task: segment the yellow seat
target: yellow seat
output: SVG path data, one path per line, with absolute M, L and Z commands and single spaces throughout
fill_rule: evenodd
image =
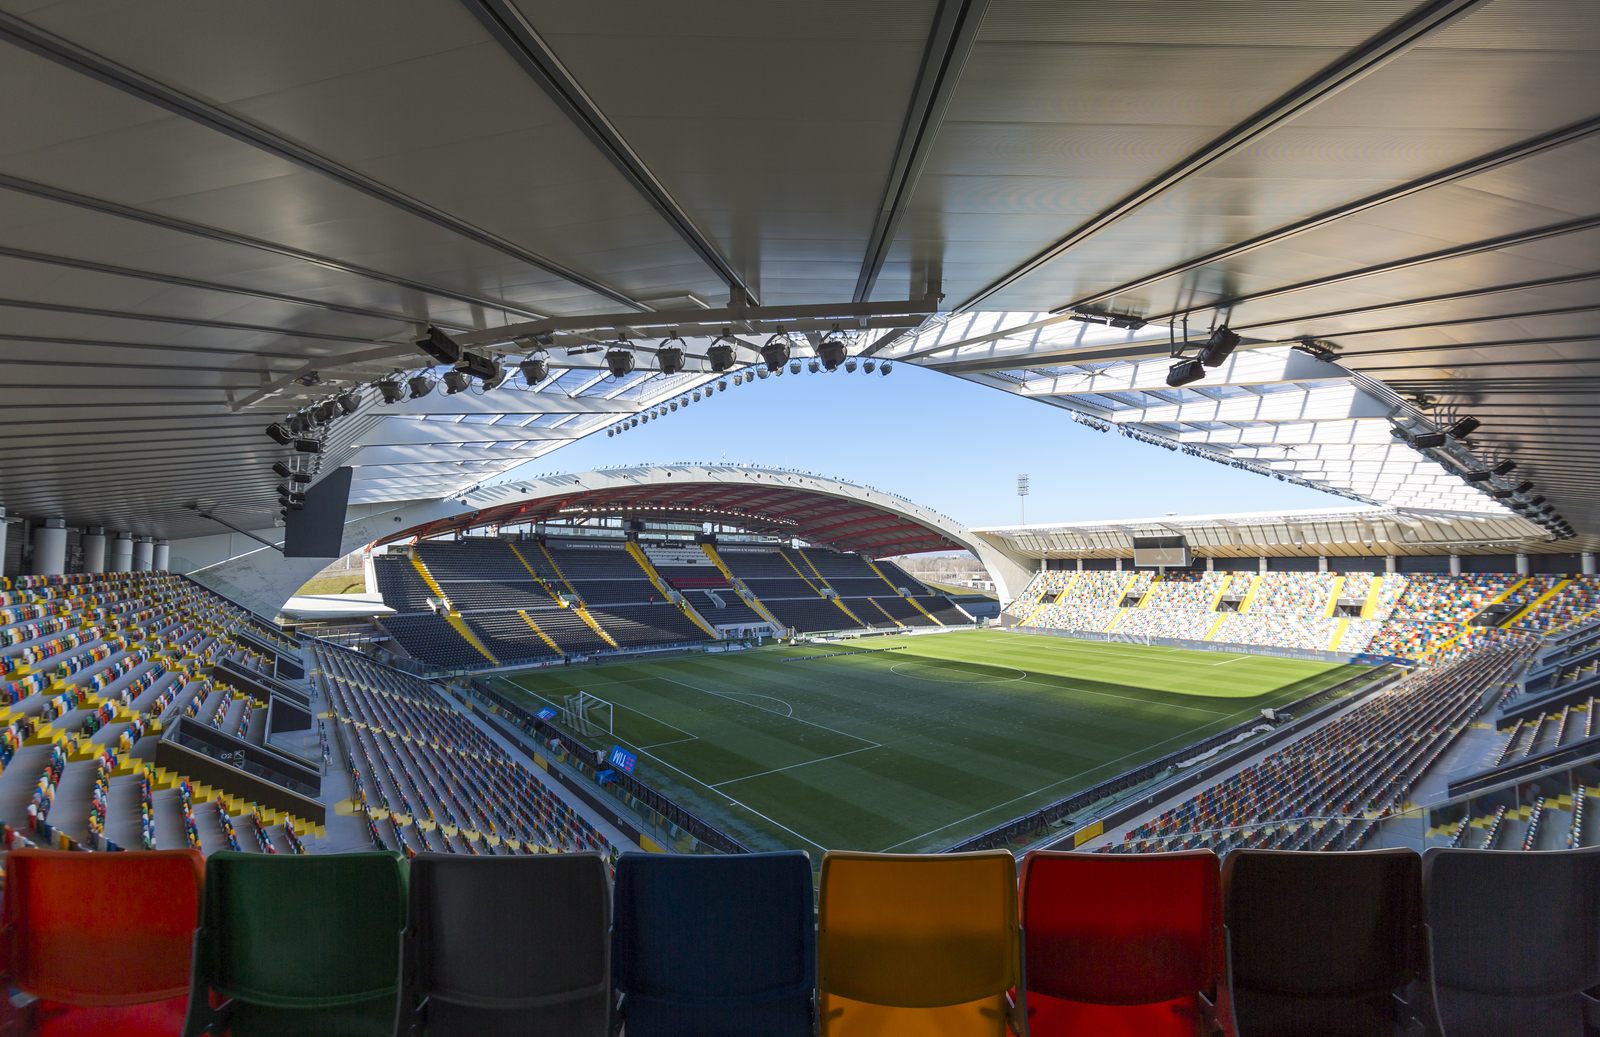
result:
M 938 855 L 893 855 L 830 851 L 823 858 L 818 931 L 818 980 L 822 1037 L 922 1037 L 1003 1037 L 1007 1032 L 1008 990 L 1019 985 L 1020 934 L 1015 860 L 1007 851 Z

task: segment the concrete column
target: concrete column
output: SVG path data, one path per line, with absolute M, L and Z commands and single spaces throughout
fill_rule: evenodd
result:
M 165 571 L 169 568 L 170 550 L 170 543 L 165 540 L 159 540 L 153 545 L 152 565 L 153 569 L 159 571 Z
M 1516 572 L 1520 575 L 1526 576 L 1530 574 L 1530 561 L 1528 555 L 1521 553 L 1515 555 Z
M 1584 575 L 1595 575 L 1597 570 L 1596 567 L 1596 555 L 1591 552 L 1585 552 L 1581 554 L 1581 570 Z M 3 532 L 0 532 L 0 554 L 3 554 L 4 543 Z M 3 511 L 0 511 L 0 517 L 3 517 Z
M 119 533 L 111 543 L 110 556 L 107 571 L 114 572 L 121 572 L 132 571 L 133 543 L 131 534 L 125 533 Z
M 7 531 L 6 512 L 4 507 L 0 505 L 0 575 L 4 575 L 4 565 Z
M 1269 571 L 1267 559 L 1264 555 L 1263 556 L 1258 557 L 1258 574 L 1265 574 Z
M 1398 570 L 1397 557 L 1392 555 L 1385 556 L 1385 572 L 1390 575 L 1395 574 Z
M 34 529 L 32 567 L 33 574 L 49 575 L 62 574 L 66 568 L 66 555 L 67 533 L 63 518 L 50 518 Z
M 1080 557 L 1076 559 L 1076 570 L 1080 572 L 1084 571 L 1084 559 Z
M 1124 570 L 1123 561 L 1120 557 L 1115 560 L 1115 570 L 1120 572 Z
M 81 539 L 83 554 L 83 570 L 87 573 L 102 573 L 106 570 L 107 554 L 107 539 L 103 527 L 91 527 Z
M 1205 560 L 1205 571 L 1209 573 L 1215 571 L 1215 561 L 1213 557 L 1208 556 Z
M 1450 574 L 1457 576 L 1461 575 L 1462 569 L 1461 556 L 1453 554 L 1449 556 L 1449 566 Z
M 1318 573 L 1328 573 L 1328 558 L 1325 556 L 1318 556 Z
M 133 571 L 148 571 L 152 568 L 153 546 L 151 538 L 147 537 L 140 537 L 133 543 L 132 564 Z

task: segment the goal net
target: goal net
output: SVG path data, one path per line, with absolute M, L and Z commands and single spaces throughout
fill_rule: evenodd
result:
M 613 735 L 613 707 L 610 702 L 582 690 L 578 694 L 566 697 L 564 701 L 563 718 L 571 729 L 580 735 L 592 737 L 602 734 Z

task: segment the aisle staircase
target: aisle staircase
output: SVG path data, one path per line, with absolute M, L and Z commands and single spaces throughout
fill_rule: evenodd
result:
M 1374 576 L 1370 586 L 1369 591 L 1361 612 L 1361 619 L 1379 619 L 1378 612 L 1380 607 L 1381 593 L 1385 578 L 1381 576 Z
M 1333 618 L 1337 611 L 1338 605 L 1347 577 L 1343 575 L 1337 575 L 1333 582 L 1325 612 L 1325 618 Z M 1340 629 L 1342 637 L 1343 625 Z
M 1569 579 L 1562 579 L 1544 593 L 1540 595 L 1531 602 L 1508 619 L 1503 626 L 1514 626 L 1527 616 L 1541 607 L 1573 582 Z
M 1255 597 L 1260 588 L 1261 582 L 1261 577 L 1259 574 L 1252 578 L 1249 587 L 1240 603 L 1239 613 L 1248 613 Z
M 675 604 L 688 619 L 714 640 L 719 636 L 715 628 L 705 620 L 684 595 L 668 585 L 665 579 L 636 541 L 630 540 L 625 543 L 625 550 L 643 570 L 657 590 L 662 594 L 665 599 Z
M 786 551 L 780 547 L 779 551 L 799 576 L 821 596 L 830 600 L 858 627 L 864 628 L 870 625 L 861 620 L 845 603 L 820 572 L 810 558 L 806 556 L 803 549 L 796 548 L 795 552 L 811 571 L 815 578 L 816 584 L 803 573 Z M 828 591 L 832 594 L 822 594 L 823 590 Z M 820 583 L 821 589 L 817 587 L 816 583 Z
M 446 610 L 444 617 L 447 623 L 475 650 L 493 665 L 500 665 L 499 661 L 485 646 L 477 636 L 468 626 L 426 566 L 419 554 L 413 551 L 411 558 L 414 567 L 429 588 L 444 605 Z
M 705 554 L 728 581 L 734 589 L 734 593 L 764 620 L 770 624 L 775 631 L 782 631 L 787 628 L 787 624 L 782 623 L 757 597 L 744 582 L 734 575 L 710 542 L 703 542 L 700 546 Z M 740 587 L 744 593 L 740 594 Z
M 538 625 L 526 610 L 518 610 L 518 614 L 530 629 L 559 656 L 566 656 L 564 650 L 544 631 Z
M 507 545 L 513 554 L 528 572 L 536 584 L 552 597 L 551 598 L 558 603 L 562 602 L 560 596 L 550 584 L 534 569 L 525 556 L 514 543 L 507 542 Z
M 575 605 L 573 610 L 601 639 L 613 648 L 620 647 L 611 635 L 601 627 L 599 623 L 584 605 Z

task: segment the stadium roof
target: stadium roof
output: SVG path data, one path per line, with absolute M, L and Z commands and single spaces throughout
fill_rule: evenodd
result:
M 483 526 L 617 519 L 723 525 L 760 535 L 794 538 L 874 557 L 931 551 L 972 549 L 974 541 L 963 527 L 946 517 L 886 492 L 796 470 L 720 464 L 677 464 L 637 466 L 495 484 L 468 492 L 462 499 L 468 510 L 383 536 L 382 544 Z
M 315 474 L 353 465 L 358 504 L 433 496 L 473 484 L 704 387 L 708 344 L 727 328 L 742 368 L 780 327 L 805 358 L 835 325 L 874 358 L 897 357 L 1059 405 L 1091 421 L 1385 505 L 1497 512 L 1459 473 L 1504 458 L 1582 532 L 1600 532 L 1600 343 L 1593 289 L 1599 276 L 1600 6 L 1586 0 L 1163 0 L 1063 5 L 1011 0 L 911 0 L 847 5 L 461 0 L 109 5 L 19 2 L 0 5 L 7 106 L 0 183 L 2 505 L 16 513 L 174 537 L 215 531 L 196 503 L 247 529 L 269 526 L 275 513 L 273 461 L 306 461 L 261 431 L 296 408 L 358 387 L 359 410 L 332 423 Z M 538 382 L 380 406 L 372 381 L 426 363 L 411 344 L 430 323 L 471 347 L 515 361 L 542 345 L 552 365 Z M 1169 335 L 1193 346 L 1221 319 L 1245 337 L 1238 359 L 1179 391 L 1163 385 Z M 1423 432 L 1470 414 L 1484 423 L 1467 443 L 1420 452 L 1390 436 L 1392 424 Z M 688 347 L 682 374 L 653 372 L 655 344 L 677 331 Z M 1072 313 L 1134 316 L 1142 331 L 1070 320 Z M 621 341 L 639 370 L 614 378 L 605 351 Z
M 1553 544 L 1540 536 L 1541 529 L 1514 515 L 1360 507 L 1212 515 L 1156 517 L 993 527 L 973 531 L 979 537 L 1015 555 L 1038 557 L 1127 557 L 1132 551 L 1132 537 L 1183 535 L 1196 555 L 1220 557 L 1287 556 L 1356 556 L 1541 553 L 1596 549 L 1597 537 Z

